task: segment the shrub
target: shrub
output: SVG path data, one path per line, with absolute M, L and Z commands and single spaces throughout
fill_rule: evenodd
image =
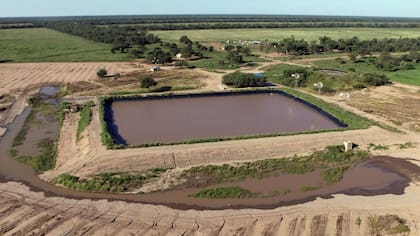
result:
M 78 177 L 67 174 L 62 174 L 56 177 L 53 181 L 53 183 L 63 185 L 64 187 L 80 191 L 107 192 L 123 192 L 140 187 L 147 180 L 153 178 L 159 177 L 162 173 L 166 171 L 165 169 L 151 169 L 143 173 L 102 173 L 87 179 L 82 179 Z
M 105 76 L 108 74 L 107 70 L 102 68 L 103 69 L 99 69 L 97 72 L 97 76 L 101 78 L 107 77 Z
M 366 88 L 366 85 L 359 83 L 356 84 L 352 86 L 354 87 L 352 88 L 357 89 L 362 89 Z
M 128 56 L 130 58 L 135 59 L 140 57 L 142 53 L 142 52 L 136 49 L 131 49 L 130 51 L 129 49 Z
M 180 67 L 187 67 L 188 65 L 187 61 L 183 60 L 179 60 L 181 61 L 176 61 L 175 64 L 175 66 Z
M 414 63 L 410 62 L 402 62 L 400 66 L 402 70 L 412 70 L 416 69 L 416 65 Z
M 141 82 L 141 88 L 149 88 L 157 85 L 157 82 L 153 79 L 149 77 L 146 77 L 142 79 Z
M 344 172 L 348 169 L 348 166 L 342 166 L 340 167 L 330 168 L 325 170 L 321 172 L 321 175 L 326 183 L 330 185 L 338 182 L 342 180 L 344 176 Z
M 206 198 L 225 199 L 231 199 L 246 198 L 254 196 L 255 194 L 248 190 L 238 187 L 219 187 L 221 188 L 208 189 L 200 191 L 194 194 L 190 195 L 190 197 L 201 198 Z
M 372 73 L 368 73 L 363 75 L 360 82 L 361 82 L 369 86 L 381 86 L 385 85 L 390 84 L 390 82 L 388 78 L 384 75 Z
M 308 78 L 312 73 L 313 72 L 309 70 L 304 68 L 299 68 L 295 69 L 288 69 L 284 70 L 283 75 L 285 79 L 284 80 L 283 85 L 289 86 L 290 87 L 294 87 L 296 82 L 295 78 L 292 77 L 293 74 L 297 74 L 300 76 L 298 80 L 297 78 L 297 87 L 305 87 L 307 83 Z
M 266 81 L 267 80 L 263 77 L 259 77 L 252 74 L 247 73 L 243 73 L 239 71 L 235 71 L 235 72 L 223 76 L 223 84 L 224 84 L 238 88 L 251 87 L 257 87 L 264 86 Z

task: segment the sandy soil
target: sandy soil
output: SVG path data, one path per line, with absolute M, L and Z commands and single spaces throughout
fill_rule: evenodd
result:
M 110 75 L 117 73 L 127 72 L 135 69 L 135 65 L 128 63 L 109 63 L 103 62 L 105 63 L 6 63 L 0 64 L 0 94 L 4 93 L 5 94 L 9 93 L 13 90 L 25 89 L 29 86 L 32 86 L 36 84 L 65 82 L 90 81 L 97 79 L 96 73 L 98 69 L 105 68 Z
M 160 206 L 137 204 L 133 203 L 67 199 L 47 196 L 30 190 L 24 185 L 12 182 L 0 184 L 0 234 L 5 235 L 98 235 L 321 235 L 370 235 L 369 217 L 379 215 L 395 214 L 406 220 L 411 231 L 409 235 L 419 235 L 420 210 L 420 203 L 418 199 L 420 192 L 419 186 L 411 185 L 403 196 L 388 195 L 372 197 L 362 197 L 337 195 L 332 199 L 318 199 L 312 202 L 291 207 L 283 207 L 271 210 L 253 210 L 249 209 L 216 211 L 182 211 Z M 360 217 L 360 225 L 356 223 Z
M 0 127 L 0 139 L 2 137 L 7 130 L 6 128 Z
M 396 83 L 392 86 L 384 86 L 359 92 L 355 92 L 351 94 L 351 98 L 348 104 L 358 109 L 384 118 L 396 125 L 400 125 L 407 130 L 420 132 L 420 121 L 419 117 L 420 105 L 420 88 L 413 86 L 404 85 Z

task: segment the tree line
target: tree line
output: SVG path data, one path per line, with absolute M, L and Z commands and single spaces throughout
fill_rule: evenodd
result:
M 128 26 L 123 26 L 130 28 L 140 30 L 147 30 L 151 31 L 158 30 L 187 30 L 210 29 L 256 29 L 271 28 L 269 29 L 277 28 L 281 29 L 282 28 L 420 28 L 420 23 L 375 23 L 361 22 L 357 23 L 347 22 L 300 22 L 296 23 L 292 22 L 286 23 L 279 23 L 275 22 L 265 23 L 264 22 L 254 23 L 235 22 L 231 23 L 218 23 L 206 22 L 204 23 L 181 23 L 152 24 L 148 24 Z
M 26 23 L 15 23 L 13 24 L 0 24 L 0 29 L 13 29 L 30 28 L 38 28 L 42 26 L 38 24 Z
M 140 31 L 134 30 L 124 27 L 99 27 L 79 22 L 49 22 L 42 25 L 45 27 L 69 34 L 82 37 L 86 39 L 94 41 L 113 45 L 111 51 L 114 53 L 118 51 L 122 53 L 126 53 L 130 48 L 137 48 L 139 54 L 145 51 L 145 47 L 149 44 L 160 43 L 161 39 L 158 37 L 145 31 Z
M 354 37 L 345 39 L 343 38 L 336 40 L 326 36 L 320 37 L 319 40 L 309 41 L 302 39 L 297 39 L 292 36 L 292 37 L 273 42 L 266 42 L 260 45 L 260 49 L 263 51 L 274 51 L 284 53 L 286 54 L 299 55 L 315 54 L 329 52 L 346 52 L 353 53 L 357 55 L 369 55 L 375 52 L 401 52 L 416 51 L 420 50 L 420 38 L 389 38 L 381 39 L 361 40 L 357 37 Z
M 371 17 L 349 16 L 310 16 L 288 15 L 146 15 L 140 16 L 88 16 L 55 18 L 55 20 L 61 19 L 62 20 L 81 21 L 92 24 L 99 25 L 137 24 L 154 23 L 182 23 L 205 22 L 383 22 L 387 23 L 391 22 L 410 23 L 416 22 L 420 23 L 418 18 L 396 17 Z M 44 18 L 46 21 L 48 18 Z

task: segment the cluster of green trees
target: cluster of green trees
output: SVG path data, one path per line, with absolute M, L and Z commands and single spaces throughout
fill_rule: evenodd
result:
M 238 88 L 253 87 L 261 87 L 265 85 L 266 81 L 266 79 L 262 76 L 257 76 L 253 74 L 247 73 L 243 73 L 239 71 L 235 71 L 235 72 L 228 74 L 224 75 L 223 78 L 223 84 L 231 86 Z
M 383 39 L 361 40 L 357 37 L 345 39 L 343 38 L 336 40 L 326 36 L 324 36 L 315 41 L 308 41 L 301 39 L 297 39 L 293 37 L 287 38 L 277 42 L 265 43 L 261 45 L 261 50 L 267 50 L 280 52 L 288 54 L 302 55 L 309 54 L 314 54 L 328 52 L 353 52 L 357 55 L 368 55 L 374 52 L 399 52 L 416 51 L 420 50 L 420 38 L 401 38 L 389 39 L 387 38 Z
M 371 73 L 370 73 L 362 75 L 359 79 L 358 78 L 359 84 L 354 85 L 354 86 L 356 89 L 358 85 L 360 87 L 358 88 L 363 88 L 362 86 L 366 87 L 371 86 L 381 86 L 386 85 L 391 83 L 387 76 L 381 74 Z
M 172 58 L 179 53 L 181 54 L 183 58 L 190 58 L 194 56 L 200 58 L 204 57 L 203 52 L 206 51 L 212 51 L 215 49 L 212 47 L 206 47 L 198 42 L 194 42 L 190 40 L 187 36 L 182 36 L 179 40 L 180 46 L 175 43 L 163 42 L 159 42 L 161 47 L 157 47 L 147 53 L 145 57 L 146 61 L 150 63 L 157 64 L 163 64 L 172 62 Z
M 116 26 L 110 27 L 100 27 L 80 22 L 65 22 L 67 21 L 57 22 L 52 21 L 50 22 L 46 22 L 43 26 L 62 32 L 82 37 L 86 39 L 113 45 L 111 51 L 114 53 L 118 51 L 125 54 L 129 49 L 133 50 L 132 55 L 138 56 L 143 53 L 144 53 L 148 44 L 160 43 L 161 39 L 155 35 L 142 31 L 133 30 L 127 27 L 120 27 Z
M 309 76 L 313 73 L 312 70 L 304 68 L 298 68 L 294 69 L 287 69 L 283 71 L 283 77 L 282 84 L 291 87 L 306 87 L 308 80 Z M 291 76 L 294 75 L 299 75 L 299 78 Z
M 141 79 L 140 84 L 141 84 L 141 88 L 149 88 L 157 85 L 157 83 L 154 79 L 149 77 L 144 77 L 146 78 Z
M 243 56 L 249 56 L 251 55 L 251 51 L 249 47 L 237 46 L 232 45 L 228 44 L 224 48 L 227 53 L 226 59 L 231 63 L 240 64 L 245 62 L 243 58 Z
M 377 68 L 386 71 L 390 71 L 407 70 L 416 69 L 417 63 L 419 63 L 420 61 L 420 54 L 416 51 L 411 51 L 411 52 L 400 57 L 394 57 L 392 56 L 387 52 L 382 53 L 379 57 L 374 63 Z
M 186 36 L 181 36 L 181 37 L 179 40 L 180 43 L 184 45 L 183 46 L 179 51 L 179 53 L 181 53 L 183 58 L 189 58 L 196 54 L 197 55 L 193 48 L 193 44 L 192 40 L 191 40 Z M 199 55 L 197 56 L 203 56 L 201 55 L 203 54 Z
M 168 52 L 166 52 L 159 47 L 157 47 L 152 50 L 153 51 L 148 52 L 146 56 L 145 55 L 145 59 L 148 63 L 157 64 L 164 64 L 172 62 L 172 57 L 170 53 Z
M 281 84 L 290 87 L 313 87 L 313 81 L 317 78 L 321 80 L 323 79 L 319 78 L 319 74 L 315 75 L 313 70 L 305 68 L 298 68 L 294 69 L 287 69 L 283 71 L 283 77 L 280 81 Z M 353 88 L 358 89 L 362 89 L 368 87 L 373 87 L 386 85 L 391 83 L 388 77 L 384 75 L 375 73 L 368 73 L 366 74 L 353 74 L 347 76 L 351 76 L 351 81 Z M 324 92 L 334 92 L 335 88 L 331 87 L 328 83 L 324 83 L 322 90 Z M 297 77 L 294 75 L 300 75 Z

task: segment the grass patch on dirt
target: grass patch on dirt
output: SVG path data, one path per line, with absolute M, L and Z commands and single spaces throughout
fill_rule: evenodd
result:
M 348 166 L 339 166 L 341 167 L 336 167 L 327 169 L 322 171 L 321 174 L 322 177 L 326 183 L 330 185 L 338 182 L 342 180 L 344 176 L 344 172 L 350 167 Z
M 321 188 L 321 186 L 303 186 L 301 189 L 302 192 L 306 192 L 315 191 Z
M 29 99 L 28 102 L 31 106 L 31 110 L 29 114 L 26 118 L 22 127 L 18 134 L 13 141 L 12 147 L 9 151 L 10 156 L 15 158 L 21 162 L 32 166 L 34 170 L 41 172 L 49 170 L 55 167 L 57 151 L 57 141 L 59 138 L 60 133 L 59 131 L 62 125 L 64 118 L 63 110 L 65 106 L 63 104 L 59 106 L 55 104 L 44 101 L 40 97 L 36 96 Z M 58 131 L 56 136 L 52 138 L 48 137 L 39 137 L 39 141 L 36 145 L 38 149 L 38 153 L 30 156 L 26 155 L 19 155 L 19 147 L 26 144 L 26 138 L 32 127 L 37 126 L 45 126 L 58 121 Z
M 234 166 L 226 164 L 222 165 L 210 165 L 193 167 L 184 171 L 181 175 L 182 178 L 201 181 L 197 184 L 204 186 L 217 183 L 231 182 L 243 180 L 247 178 L 263 178 L 277 175 L 281 173 L 288 174 L 303 174 L 311 172 L 318 168 L 334 168 L 342 166 L 351 166 L 367 158 L 368 153 L 361 151 L 344 152 L 340 147 L 332 146 L 321 151 L 317 151 L 312 154 L 305 156 L 285 158 L 260 160 L 259 161 L 242 163 Z M 342 169 L 343 173 L 346 169 Z
M 293 191 L 289 189 L 284 189 L 282 190 L 275 190 L 267 194 L 264 194 L 260 196 L 263 198 L 269 198 L 281 196 L 284 196 L 291 193 Z
M 54 168 L 55 167 L 56 153 L 55 144 L 54 140 L 50 139 L 47 138 L 40 141 L 37 145 L 40 150 L 40 154 L 36 156 L 21 156 L 17 157 L 17 160 L 29 165 L 33 167 L 34 170 L 41 172 L 49 170 Z
M 405 219 L 403 219 L 396 215 L 386 215 L 384 216 L 370 216 L 368 219 L 368 223 L 370 230 L 371 235 L 381 235 L 385 234 L 392 235 L 406 234 L 410 232 L 410 229 Z
M 417 144 L 413 142 L 408 142 L 401 144 L 397 144 L 398 148 L 401 149 L 405 149 L 416 148 L 417 146 Z
M 379 144 L 375 144 L 372 143 L 368 144 L 368 149 L 377 151 L 380 150 L 389 150 L 390 147 L 387 145 Z
M 232 187 L 224 187 L 208 189 L 202 190 L 194 194 L 190 195 L 190 197 L 199 198 L 220 199 L 230 199 L 249 198 L 255 196 L 256 194 L 248 190 L 238 187 L 234 186 Z
M 55 184 L 61 185 L 67 188 L 79 191 L 100 192 L 125 192 L 141 187 L 144 182 L 152 178 L 158 177 L 162 173 L 167 170 L 155 168 L 147 171 L 143 173 L 104 173 L 85 179 L 67 174 L 62 174 L 56 177 L 52 182 Z
M 77 134 L 77 139 L 80 139 L 80 136 L 83 131 L 87 128 L 91 121 L 92 114 L 91 107 L 95 105 L 94 102 L 90 101 L 91 102 L 87 102 L 83 107 L 80 113 L 80 118 L 78 123 Z

